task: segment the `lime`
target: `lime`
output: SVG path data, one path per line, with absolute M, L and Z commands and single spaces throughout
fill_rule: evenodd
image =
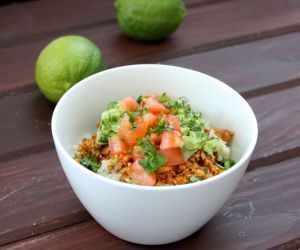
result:
M 182 0 L 116 0 L 115 5 L 118 22 L 122 31 L 132 38 L 143 41 L 157 41 L 165 38 L 171 34 L 179 25 L 184 18 L 186 13 L 186 9 Z
M 45 47 L 41 52 L 38 58 L 35 69 L 35 77 L 38 87 L 46 98 L 52 102 L 56 103 L 68 89 L 81 80 L 104 69 L 104 62 L 102 54 L 96 45 L 86 38 L 81 36 L 70 35 L 68 36 L 64 36 L 54 40 Z

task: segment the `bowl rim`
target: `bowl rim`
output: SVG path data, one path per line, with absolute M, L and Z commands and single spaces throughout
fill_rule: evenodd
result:
M 51 122 L 51 130 L 56 149 L 71 163 L 75 166 L 74 167 L 83 173 L 97 180 L 106 182 L 107 184 L 116 185 L 125 188 L 136 190 L 150 190 L 157 191 L 180 190 L 193 188 L 214 182 L 232 173 L 236 169 L 241 167 L 251 156 L 256 145 L 258 134 L 258 126 L 256 117 L 252 109 L 246 100 L 236 91 L 231 87 L 220 80 L 199 71 L 177 66 L 162 64 L 130 64 L 132 65 L 121 66 L 108 69 L 92 75 L 82 80 L 69 89 L 61 98 L 57 104 L 53 112 Z M 199 74 L 199 73 L 214 80 L 218 84 L 219 84 L 228 91 L 235 95 L 238 95 L 241 101 L 245 103 L 249 113 L 250 118 L 253 124 L 253 137 L 246 151 L 237 163 L 229 169 L 217 175 L 207 179 L 193 183 L 169 186 L 148 186 L 131 184 L 111 179 L 100 175 L 85 168 L 72 157 L 67 152 L 61 143 L 56 130 L 57 117 L 63 105 L 65 99 L 89 80 L 91 80 L 105 74 L 109 74 L 115 71 L 124 70 L 134 68 L 146 68 L 144 67 L 159 68 L 164 68 L 189 71 Z

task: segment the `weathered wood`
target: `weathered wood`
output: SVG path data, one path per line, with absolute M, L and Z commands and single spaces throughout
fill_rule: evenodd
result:
M 289 34 L 262 40 L 215 50 L 162 61 L 161 63 L 175 65 L 192 69 L 206 73 L 220 79 L 247 97 L 253 96 L 289 86 L 300 85 L 300 52 L 298 48 L 300 43 L 300 32 Z
M 300 117 L 300 87 L 293 88 L 250 99 L 249 101 L 257 115 L 259 127 L 259 135 L 257 147 L 255 151 L 251 165 L 250 170 L 258 166 L 263 166 L 270 162 L 278 161 L 277 157 L 281 151 L 283 155 L 286 150 L 293 149 L 294 150 L 293 156 L 299 155 L 300 150 L 300 120 L 297 118 Z M 18 193 L 10 195 L 10 199 L 19 202 L 10 204 L 10 209 L 14 212 L 15 220 L 10 220 L 10 231 L 6 231 L 7 227 L 6 223 L 0 223 L 0 238 L 12 240 L 17 240 L 23 237 L 29 237 L 28 233 L 32 231 L 35 235 L 45 230 L 49 223 L 52 228 L 75 223 L 83 217 L 78 217 L 78 213 L 68 214 L 69 206 L 64 207 L 61 203 L 60 198 L 55 199 L 55 192 L 59 185 L 50 185 L 44 188 L 44 192 L 52 194 L 51 200 L 47 199 L 41 203 L 41 207 L 22 206 L 21 204 L 26 201 L 19 199 Z M 29 156 L 9 163 L 3 162 L 0 166 L 0 176 L 4 176 L 0 183 L 0 190 L 4 190 L 0 196 L 4 197 L 12 190 L 18 190 L 20 186 L 19 181 L 22 177 L 25 171 L 31 176 L 33 172 L 37 180 L 43 180 L 49 178 L 49 183 L 57 181 L 54 178 L 51 182 L 48 171 L 43 168 L 50 168 L 55 172 L 54 176 L 63 176 L 57 160 L 55 160 L 54 152 L 50 151 L 45 153 Z M 67 219 L 64 219 L 58 211 L 46 210 L 50 220 L 45 219 L 41 225 L 37 225 L 32 229 L 32 221 L 35 221 L 36 216 L 44 213 L 43 208 L 50 206 L 60 207 L 62 213 L 66 215 Z M 35 195 L 32 199 L 31 194 L 39 194 L 40 188 L 39 182 L 32 187 L 30 186 L 23 189 L 25 199 L 30 199 L 39 200 Z M 31 142 L 39 142 L 31 132 L 28 134 L 19 134 L 20 140 L 25 136 L 30 138 Z M 44 133 L 45 137 L 44 139 L 51 138 L 49 126 L 45 126 L 40 134 Z M 14 137 L 14 133 L 1 130 L 3 133 L 7 133 L 5 138 Z M 1 214 L 8 212 L 0 206 L 0 222 L 1 220 Z M 22 215 L 27 212 L 28 214 L 25 221 Z M 6 186 L 9 182 L 11 186 L 7 191 Z M 8 145 L 12 148 L 14 146 L 13 141 Z M 14 167 L 15 165 L 20 174 L 19 176 Z M 20 122 L 26 123 L 23 117 Z M 51 219 L 56 223 L 52 224 Z M 35 148 L 39 148 L 38 143 Z M 15 231 L 20 232 L 20 234 L 15 233 Z M 18 219 L 19 215 L 23 218 Z M 32 96 L 27 98 L 31 100 Z M 12 153 L 16 151 L 12 149 Z M 15 176 L 13 180 L 11 176 Z M 32 217 L 28 215 L 32 213 Z M 14 122 L 19 124 L 19 121 Z
M 277 92 L 276 92 L 250 99 L 248 101 L 255 113 L 258 121 L 259 133 L 257 144 L 251 164 L 252 167 L 256 167 L 275 162 L 279 160 L 285 159 L 283 155 L 285 151 L 289 151 L 289 155 L 284 156 L 287 157 L 291 157 L 299 155 L 300 149 L 300 98 L 300 86 Z
M 6 6 L 2 6 L 0 10 L 1 35 L 0 40 L 0 46 L 8 46 L 12 44 L 18 44 L 31 41 L 46 33 L 50 33 L 54 34 L 66 29 L 70 32 L 98 26 L 104 23 L 111 22 L 115 22 L 116 16 L 114 6 L 115 0 L 101 0 L 100 2 L 96 0 L 89 0 L 89 2 L 82 0 L 61 0 L 59 1 L 43 0 L 33 1 L 17 4 Z M 185 0 L 187 7 L 213 3 L 229 0 Z
M 300 249 L 300 238 L 297 238 L 279 245 L 274 247 L 270 248 L 270 250 L 293 250 L 298 249 L 296 250 Z
M 4 243 L 42 233 L 63 226 L 70 224 L 77 223 L 90 218 L 88 214 L 79 202 L 72 191 L 59 164 L 56 153 L 53 149 L 52 151 L 32 155 L 25 158 L 21 158 L 0 164 L 0 245 Z
M 91 0 L 88 2 L 80 0 L 63 0 L 59 1 L 43 0 L 32 1 L 21 4 L 10 5 L 1 7 L 0 12 L 1 33 L 0 46 L 6 46 L 12 43 L 19 44 L 23 42 L 29 42 L 39 35 L 47 33 L 54 33 L 66 29 L 77 32 L 73 28 L 84 29 L 88 26 L 100 25 L 101 23 L 114 20 L 115 15 L 114 10 L 114 0 L 103 0 L 100 2 L 96 0 Z
M 1 119 L 0 127 L 0 134 L 3 141 L 0 145 L 0 161 L 10 158 L 17 158 L 15 157 L 25 155 L 30 152 L 36 152 L 51 148 L 53 148 L 51 132 L 50 131 L 50 121 L 54 105 L 49 102 L 43 97 L 39 91 L 35 91 L 24 94 L 0 100 L 0 121 Z
M 284 1 L 278 0 L 255 0 L 251 1 L 231 1 L 191 8 L 186 19 L 176 32 L 168 39 L 164 41 L 156 43 L 140 43 L 128 38 L 122 34 L 116 23 L 109 23 L 109 24 L 82 30 L 73 33 L 86 36 L 95 42 L 103 51 L 106 61 L 108 67 L 127 64 L 153 62 L 176 56 L 181 56 L 187 53 L 193 53 L 209 49 L 246 41 L 254 40 L 259 38 L 281 34 L 300 29 L 300 2 L 296 0 L 288 0 Z M 57 36 L 71 33 L 66 30 L 54 34 L 48 33 L 42 38 L 25 43 L 0 49 L 0 73 L 1 77 L 0 93 L 7 92 L 34 85 L 34 65 L 39 53 L 44 46 Z
M 300 158 L 295 158 L 288 161 L 265 167 L 259 169 L 245 174 L 241 182 L 230 199 L 211 221 L 196 233 L 186 239 L 176 243 L 167 245 L 154 247 L 137 245 L 120 240 L 111 235 L 93 221 L 89 221 L 65 228 L 39 236 L 28 239 L 5 246 L 4 249 L 45 249 L 45 247 L 51 249 L 124 249 L 195 249 L 264 249 L 272 247 L 300 236 L 300 200 L 295 198 L 300 196 L 300 183 L 298 179 L 300 172 L 299 164 Z

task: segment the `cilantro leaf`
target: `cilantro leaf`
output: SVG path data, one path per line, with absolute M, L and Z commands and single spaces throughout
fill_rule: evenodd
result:
M 216 162 L 219 168 L 223 170 L 227 170 L 232 167 L 235 163 L 235 161 L 231 159 L 223 160 L 217 160 L 216 158 Z
M 126 113 L 129 119 L 129 122 L 133 124 L 136 120 L 136 119 L 133 112 L 127 111 Z
M 165 103 L 169 103 L 171 100 L 172 99 L 165 94 L 167 93 L 163 93 L 163 94 L 157 97 L 159 102 L 163 104 Z
M 136 128 L 138 128 L 136 124 L 133 125 L 133 126 L 128 129 L 133 131 L 138 129 Z
M 189 182 L 192 183 L 197 182 L 201 180 L 200 178 L 194 175 L 193 175 L 189 178 Z
M 165 131 L 172 131 L 174 129 L 167 120 L 163 119 L 161 119 L 157 124 L 155 128 L 151 129 L 150 132 L 159 134 L 159 135 L 163 133 Z
M 156 148 L 153 146 L 149 140 L 145 140 L 139 139 L 137 141 L 138 148 L 138 152 L 141 152 L 141 150 L 144 154 L 144 159 L 140 160 L 139 159 L 139 164 L 146 170 L 151 173 L 154 172 L 162 166 L 167 162 L 167 158 L 163 155 L 161 153 L 157 152 Z
M 112 101 L 107 105 L 107 109 L 112 109 L 117 108 L 117 107 L 119 104 L 119 102 L 117 101 Z
M 92 156 L 87 156 L 87 155 L 83 157 L 80 161 L 80 165 L 81 164 L 88 169 L 96 173 L 101 166 L 101 165 L 98 160 L 96 156 L 96 155 L 93 154 Z
M 141 95 L 136 99 L 136 102 L 139 104 L 143 103 L 142 102 L 144 97 Z

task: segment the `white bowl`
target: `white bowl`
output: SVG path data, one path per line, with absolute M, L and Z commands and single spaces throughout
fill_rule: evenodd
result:
M 227 200 L 240 180 L 248 164 L 256 143 L 258 131 L 256 119 L 252 110 L 245 100 L 234 90 L 222 82 L 205 74 L 184 68 L 164 65 L 132 65 L 111 69 L 98 73 L 83 80 L 70 89 L 61 99 L 55 108 L 52 119 L 52 132 L 57 152 L 64 171 L 75 193 L 88 212 L 107 230 L 118 237 L 131 242 L 143 244 L 161 244 L 170 243 L 185 238 L 199 229 L 212 218 Z M 213 126 L 237 131 L 232 146 L 232 156 L 237 162 L 233 167 L 217 176 L 196 183 L 183 185 L 162 187 L 153 187 L 128 184 L 112 180 L 98 175 L 84 168 L 72 158 L 76 147 L 83 137 L 88 136 L 96 132 L 95 123 L 110 101 L 120 99 L 128 95 L 135 96 L 165 92 L 173 97 L 186 96 L 194 109 L 202 112 L 207 120 L 211 121 Z

